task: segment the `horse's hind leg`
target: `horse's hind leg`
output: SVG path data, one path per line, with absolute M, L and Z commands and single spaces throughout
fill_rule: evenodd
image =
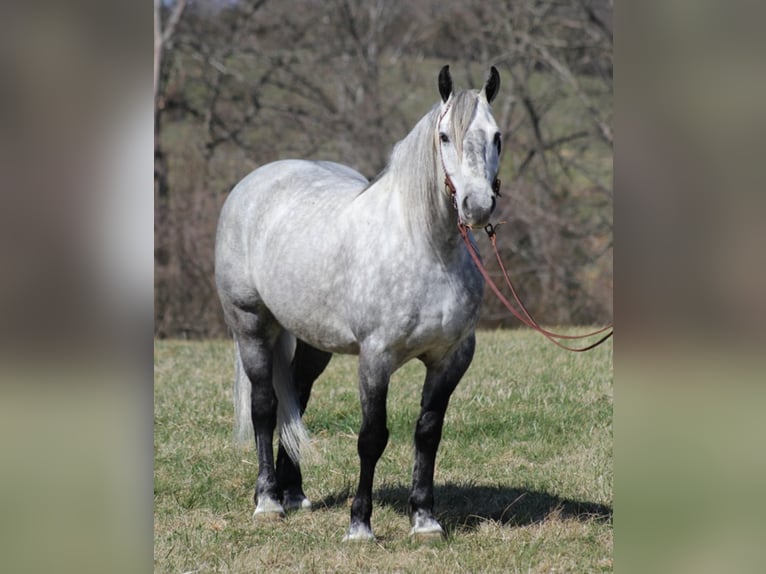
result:
M 280 502 L 274 463 L 273 438 L 277 420 L 277 401 L 272 382 L 272 368 L 273 340 L 241 334 L 236 337 L 242 364 L 251 383 L 251 415 L 255 436 L 258 464 L 258 474 L 254 499 L 256 504 L 254 517 L 269 518 L 276 518 L 284 515 L 284 508 Z
M 331 358 L 331 354 L 313 347 L 298 339 L 292 365 L 292 374 L 294 383 L 299 395 L 300 414 L 304 413 L 308 402 L 313 384 L 325 369 Z M 286 510 L 307 509 L 311 508 L 311 503 L 305 495 L 302 488 L 302 477 L 300 468 L 288 455 L 286 450 L 280 442 L 277 456 L 276 471 L 277 487 L 282 496 L 283 505 Z
M 450 397 L 471 362 L 475 347 L 475 339 L 472 335 L 461 343 L 457 350 L 447 357 L 431 363 L 426 361 L 427 373 L 422 395 L 420 414 L 416 424 L 415 435 L 415 458 L 412 487 L 409 503 L 412 528 L 409 534 L 419 538 L 442 537 L 443 529 L 433 515 L 434 496 L 433 491 L 433 482 L 436 453 L 441 439 L 444 418 Z

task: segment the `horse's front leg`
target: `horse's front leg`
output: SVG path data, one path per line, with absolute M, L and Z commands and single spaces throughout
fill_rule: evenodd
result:
M 362 423 L 358 438 L 358 452 L 360 460 L 360 477 L 357 491 L 352 503 L 349 529 L 343 541 L 358 540 L 370 540 L 375 539 L 371 528 L 372 500 L 372 490 L 375 467 L 387 444 L 389 435 L 386 423 L 386 402 L 390 373 L 390 368 L 388 362 L 383 354 L 362 349 L 359 360 L 360 395 L 362 411 Z
M 412 536 L 423 538 L 440 537 L 445 533 L 433 514 L 434 497 L 433 492 L 433 484 L 436 453 L 441 439 L 444 418 L 450 397 L 472 360 L 475 347 L 475 338 L 472 333 L 452 354 L 442 359 L 431 362 L 426 359 L 427 372 L 421 400 L 421 410 L 416 425 L 414 441 L 415 445 L 415 458 L 412 487 L 409 503 L 412 528 L 410 532 Z

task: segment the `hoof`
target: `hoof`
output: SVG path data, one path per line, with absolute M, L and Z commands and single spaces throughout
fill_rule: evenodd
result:
M 285 509 L 279 502 L 269 498 L 259 498 L 256 508 L 253 515 L 253 519 L 259 521 L 279 521 L 285 517 Z
M 361 524 L 354 524 L 349 527 L 347 534 L 343 538 L 343 542 L 355 542 L 374 541 L 375 538 L 370 528 Z
M 413 518 L 413 526 L 411 529 L 409 534 L 413 539 L 421 541 L 430 541 L 441 540 L 445 535 L 444 531 L 440 524 L 431 516 L 415 515 Z
M 310 501 L 307 497 L 303 496 L 286 496 L 284 500 L 284 510 L 288 512 L 296 511 L 301 510 L 309 511 L 312 509 L 312 505 Z

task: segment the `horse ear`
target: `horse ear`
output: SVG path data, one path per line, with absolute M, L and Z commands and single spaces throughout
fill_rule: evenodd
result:
M 485 94 L 487 100 L 490 105 L 495 98 L 499 89 L 500 83 L 500 79 L 499 74 L 497 70 L 494 66 L 491 66 L 490 73 L 486 83 L 483 90 Z
M 438 78 L 438 85 L 440 94 L 443 102 L 446 102 L 449 98 L 452 92 L 453 88 L 453 84 L 450 72 L 449 71 L 449 65 L 445 65 L 440 71 Z

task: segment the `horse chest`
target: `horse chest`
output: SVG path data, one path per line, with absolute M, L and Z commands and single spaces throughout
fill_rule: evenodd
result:
M 367 284 L 363 290 L 366 294 L 363 298 L 368 305 L 360 305 L 357 309 L 367 307 L 365 318 L 359 317 L 365 324 L 364 332 L 375 332 L 393 344 L 398 344 L 408 349 L 421 349 L 448 344 L 461 339 L 473 329 L 480 305 L 482 293 L 481 279 L 466 271 L 445 273 L 443 269 L 426 271 L 419 269 L 397 274 L 395 279 L 384 279 L 376 287 L 377 297 L 371 298 L 368 290 L 376 283 Z M 369 304 L 373 299 L 374 313 Z
M 473 328 L 478 312 L 481 299 L 481 290 L 476 293 L 472 292 L 464 282 L 446 282 L 433 284 L 423 291 L 424 296 L 420 301 L 414 300 L 409 312 L 416 318 L 414 334 L 426 339 L 431 338 L 437 339 L 452 340 L 458 339 L 469 330 Z

